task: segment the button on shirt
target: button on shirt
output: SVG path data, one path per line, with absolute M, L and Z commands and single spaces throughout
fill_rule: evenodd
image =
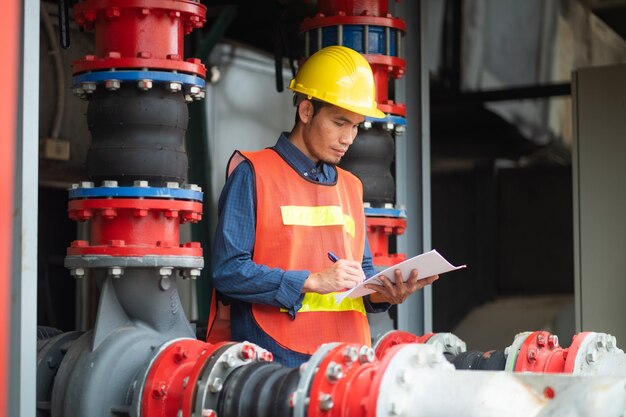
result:
M 312 271 L 302 270 L 283 270 L 256 263 L 251 259 L 255 241 L 256 214 L 255 183 L 254 173 L 248 161 L 243 161 L 235 169 L 228 178 L 219 199 L 218 210 L 219 215 L 213 249 L 213 285 L 231 304 L 231 335 L 234 341 L 251 341 L 273 352 L 276 360 L 287 366 L 296 366 L 309 359 L 308 355 L 284 349 L 260 329 L 253 319 L 250 303 L 264 304 L 286 309 L 293 317 L 301 306 L 304 295 L 302 291 L 304 282 Z M 287 139 L 288 133 L 282 133 L 274 148 L 297 172 L 309 179 L 323 183 L 332 183 L 336 181 L 337 173 L 335 166 L 321 162 L 316 164 Z M 366 238 L 362 266 L 366 278 L 375 274 L 370 249 Z M 372 304 L 366 296 L 364 300 L 367 312 L 386 311 L 388 304 Z

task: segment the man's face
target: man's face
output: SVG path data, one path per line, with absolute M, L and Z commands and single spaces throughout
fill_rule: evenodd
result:
M 313 116 L 309 117 L 303 131 L 303 138 L 307 156 L 315 162 L 321 161 L 326 163 L 335 165 L 339 163 L 349 147 L 353 142 L 358 132 L 358 125 L 364 121 L 365 117 L 356 113 L 332 105 L 328 105 L 321 108 L 319 112 Z

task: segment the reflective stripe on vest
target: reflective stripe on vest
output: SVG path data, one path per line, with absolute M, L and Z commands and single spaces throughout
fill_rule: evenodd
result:
M 355 237 L 355 223 L 352 217 L 343 213 L 342 208 L 338 206 L 319 206 L 315 207 L 295 206 L 281 206 L 281 211 L 283 223 L 285 225 L 318 226 L 341 225 L 350 236 Z
M 246 158 L 253 168 L 255 181 L 257 220 L 253 261 L 275 269 L 321 271 L 331 266 L 326 253 L 332 250 L 339 258 L 361 261 L 363 257 L 365 230 L 362 197 L 362 186 L 357 177 L 337 167 L 337 182 L 333 184 L 320 184 L 300 175 L 275 150 L 268 149 L 256 152 L 236 154 L 231 162 Z M 285 348 L 310 355 L 323 343 L 336 342 L 370 344 L 371 340 L 362 298 L 348 299 L 337 305 L 333 294 L 307 293 L 295 318 L 277 307 L 255 304 L 251 305 L 254 319 L 264 332 Z

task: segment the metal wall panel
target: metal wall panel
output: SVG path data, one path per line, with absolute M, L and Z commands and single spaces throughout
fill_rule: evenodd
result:
M 292 104 L 292 91 L 276 92 L 275 83 L 274 58 L 246 47 L 230 44 L 219 44 L 214 50 L 210 60 L 210 65 L 215 65 L 220 72 L 219 82 L 207 85 L 207 97 L 206 101 L 208 130 L 210 146 L 211 175 L 212 203 L 216 205 L 225 180 L 226 164 L 234 150 L 257 150 L 274 145 L 281 131 L 290 131 L 294 124 L 295 110 Z M 285 70 L 283 74 L 284 84 L 288 85 L 290 78 L 290 71 Z
M 575 137 L 573 160 L 574 205 L 575 286 L 577 331 L 591 331 L 612 333 L 621 341 L 626 340 L 626 304 L 623 299 L 626 294 L 626 141 L 626 65 L 582 69 L 574 73 Z

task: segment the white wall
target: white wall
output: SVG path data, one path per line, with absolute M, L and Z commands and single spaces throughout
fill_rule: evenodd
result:
M 217 44 L 206 67 L 214 66 L 218 68 L 220 76 L 218 81 L 212 84 L 208 83 L 206 102 L 211 170 L 211 191 L 213 207 L 211 211 L 215 217 L 218 198 L 225 181 L 225 171 L 228 160 L 234 150 L 256 150 L 271 146 L 275 143 L 281 131 L 290 131 L 294 123 L 295 109 L 292 104 L 292 93 L 287 88 L 292 72 L 284 68 L 283 75 L 285 90 L 281 94 L 276 91 L 274 57 L 238 44 Z

